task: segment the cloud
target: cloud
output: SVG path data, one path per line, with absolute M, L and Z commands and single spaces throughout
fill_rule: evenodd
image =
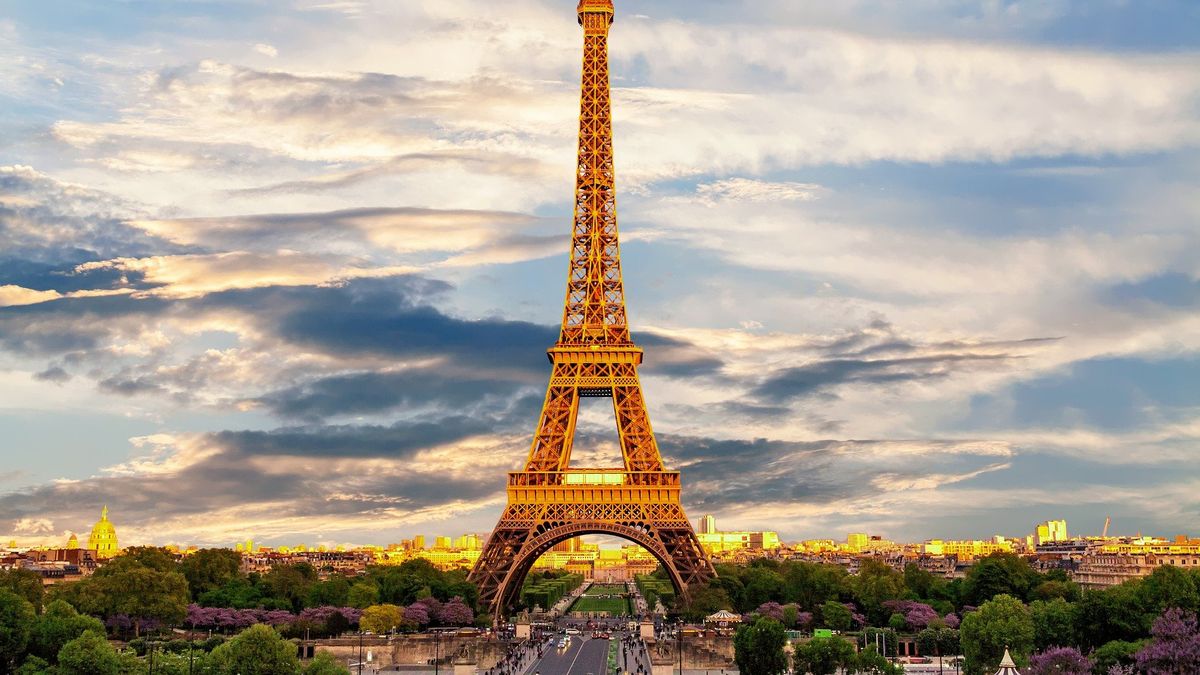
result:
M 60 297 L 58 291 L 50 290 L 40 291 L 9 284 L 11 285 L 0 285 L 0 307 L 22 305 L 35 304 Z
M 725 201 L 748 201 L 753 202 L 776 201 L 809 201 L 819 197 L 824 188 L 813 183 L 783 182 L 772 182 L 741 178 L 732 178 L 708 183 L 698 184 L 696 188 L 697 201 L 710 206 Z

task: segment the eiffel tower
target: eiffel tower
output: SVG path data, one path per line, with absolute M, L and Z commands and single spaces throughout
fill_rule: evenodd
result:
M 479 588 L 480 604 L 488 606 L 498 621 L 512 603 L 534 561 L 558 542 L 584 534 L 610 534 L 635 542 L 654 555 L 667 572 L 679 596 L 686 596 L 688 586 L 714 578 L 715 572 L 680 504 L 680 473 L 665 470 L 653 433 L 637 373 L 643 351 L 632 343 L 627 323 L 620 263 L 616 215 L 607 37 L 614 13 L 613 0 L 580 0 L 577 11 L 584 41 L 574 218 L 564 312 L 559 340 L 547 353 L 553 366 L 545 401 L 524 470 L 508 473 L 507 506 L 469 577 Z M 611 397 L 625 466 L 621 468 L 568 468 L 580 401 L 584 397 Z

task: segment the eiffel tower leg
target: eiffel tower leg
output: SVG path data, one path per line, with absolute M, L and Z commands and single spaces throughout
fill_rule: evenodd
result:
M 551 382 L 548 388 L 541 416 L 531 447 L 526 467 L 530 471 L 562 471 L 568 467 L 579 406 L 579 391 L 577 387 L 557 385 L 553 384 L 555 376 L 566 377 L 562 372 L 571 369 L 573 364 L 556 364 Z
M 633 366 L 627 366 L 635 382 L 634 386 L 614 386 L 613 391 L 613 405 L 626 468 L 629 472 L 662 471 L 663 465 L 650 423 L 637 374 Z

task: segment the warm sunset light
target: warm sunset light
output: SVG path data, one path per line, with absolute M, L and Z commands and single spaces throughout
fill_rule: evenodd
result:
M 1200 438 L 1200 9 L 1194 2 L 971 0 L 821 2 L 636 0 L 47 2 L 0 9 L 0 610 L 0 674 L 323 675 L 417 671 L 429 675 L 830 675 L 837 674 L 1120 675 L 1200 672 L 1200 493 L 1195 461 Z

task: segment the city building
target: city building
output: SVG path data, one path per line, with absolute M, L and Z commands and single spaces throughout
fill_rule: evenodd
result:
M 1014 552 L 1014 547 L 1011 541 L 1000 536 L 988 541 L 978 540 L 960 540 L 962 541 L 933 539 L 927 541 L 922 545 L 921 552 L 926 555 L 935 556 L 953 556 L 962 561 L 971 560 L 998 552 Z
M 1050 520 L 1036 526 L 1034 537 L 1034 545 L 1041 546 L 1049 543 L 1065 541 L 1069 539 L 1067 531 L 1067 524 L 1065 520 Z
M 706 515 L 700 521 L 700 530 L 697 534 L 699 542 L 710 556 L 741 551 L 766 551 L 780 549 L 781 543 L 777 533 L 772 531 L 722 531 L 717 529 L 714 516 Z
M 105 505 L 102 510 L 101 519 L 95 523 L 89 536 L 88 543 L 88 549 L 94 552 L 97 559 L 106 559 L 115 556 L 120 552 L 116 530 L 112 522 L 108 520 L 108 509 Z

